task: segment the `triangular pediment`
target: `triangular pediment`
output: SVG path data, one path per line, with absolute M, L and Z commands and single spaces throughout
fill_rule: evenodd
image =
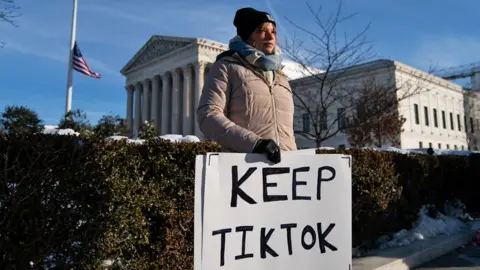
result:
M 190 45 L 196 43 L 197 39 L 195 38 L 188 38 L 167 36 L 155 35 L 152 36 L 121 70 L 121 73 L 124 74 L 135 67 L 140 66 L 185 47 Z

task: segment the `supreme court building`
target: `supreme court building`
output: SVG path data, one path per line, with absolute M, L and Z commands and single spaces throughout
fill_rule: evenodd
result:
M 136 135 L 142 123 L 146 121 L 153 121 L 155 126 L 161 135 L 168 134 L 194 135 L 202 139 L 202 135 L 197 124 L 196 111 L 204 81 L 211 65 L 219 54 L 228 49 L 228 45 L 222 43 L 201 38 L 194 38 L 153 35 L 120 71 L 126 78 L 126 89 L 127 93 L 126 116 L 128 128 Z M 301 66 L 291 61 L 285 60 L 283 71 L 292 79 L 303 77 L 308 74 Z
M 141 124 L 147 121 L 152 121 L 161 134 L 177 134 L 202 136 L 197 124 L 196 111 L 204 81 L 211 65 L 215 60 L 216 56 L 229 48 L 224 44 L 204 39 L 153 35 L 146 43 L 120 71 L 126 78 L 127 104 L 126 118 L 128 128 L 136 135 Z

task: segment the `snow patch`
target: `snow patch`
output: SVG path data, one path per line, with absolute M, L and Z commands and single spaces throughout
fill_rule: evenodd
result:
M 191 135 L 184 136 L 177 134 L 166 134 L 153 138 L 157 138 L 170 141 L 173 142 L 199 142 L 201 141 L 197 136 Z M 111 136 L 106 138 L 106 140 L 128 140 L 126 141 L 130 143 L 143 144 L 145 141 L 145 139 L 129 139 L 128 137 L 124 136 Z
M 362 147 L 361 149 L 371 150 L 382 151 L 391 151 L 404 154 L 428 154 L 426 149 L 404 149 L 393 147 Z M 477 151 L 453 150 L 447 150 L 435 149 L 432 151 L 434 151 L 433 155 L 448 155 L 465 156 L 469 156 L 473 153 L 478 153 Z
M 431 217 L 429 214 L 434 207 L 429 205 L 422 206 L 419 212 L 417 220 L 413 224 L 412 229 L 408 230 L 404 229 L 399 231 L 391 236 L 381 236 L 376 242 L 379 249 L 382 249 L 409 245 L 415 241 L 428 239 L 440 235 L 451 235 L 470 228 L 471 226 L 461 220 L 462 219 L 471 220 L 464 210 L 454 203 L 446 202 L 445 204 L 446 211 L 446 215 L 439 212 L 435 212 L 435 217 Z M 455 216 L 448 215 L 453 213 Z
M 54 126 L 44 126 L 44 130 L 42 132 L 43 134 L 58 135 L 72 135 L 79 136 L 80 134 L 80 133 L 75 131 L 72 129 L 58 129 L 58 127 Z

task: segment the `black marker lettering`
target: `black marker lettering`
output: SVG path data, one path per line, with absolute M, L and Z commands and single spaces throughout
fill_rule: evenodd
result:
M 240 187 L 257 169 L 256 167 L 250 168 L 247 171 L 242 177 L 243 178 L 238 179 L 238 166 L 232 166 L 232 181 L 231 202 L 231 207 L 237 207 L 237 196 L 241 197 L 242 199 L 250 204 L 255 204 L 257 203 L 240 188 Z
M 268 241 L 274 231 L 274 229 L 270 229 L 267 235 L 265 235 L 266 228 L 262 227 L 264 228 L 261 228 L 260 242 L 260 254 L 262 259 L 265 259 L 266 257 L 266 253 L 268 252 L 271 256 L 276 257 L 278 257 L 278 254 L 269 246 L 268 245 Z
M 226 237 L 226 233 L 230 233 L 232 230 L 229 228 L 225 229 L 224 229 L 213 231 L 212 234 L 214 236 L 220 234 L 221 234 L 221 240 L 220 257 L 220 266 L 223 266 L 225 263 L 225 247 Z
M 241 255 L 239 255 L 235 256 L 235 260 L 243 259 L 247 258 L 251 258 L 255 255 L 252 253 L 247 254 L 245 253 L 246 247 L 246 237 L 247 231 L 253 231 L 254 226 L 239 226 L 241 227 L 236 227 L 236 232 L 243 232 L 242 237 L 242 244 Z
M 303 230 L 301 236 L 301 243 L 303 248 L 307 250 L 309 250 L 315 245 L 316 241 L 316 233 L 314 229 L 309 225 L 307 225 Z M 305 238 L 308 233 L 311 235 L 312 239 L 312 240 L 311 244 L 307 244 L 305 240 Z
M 319 245 L 321 253 L 325 253 L 326 251 L 325 247 L 328 247 L 330 250 L 335 251 L 338 249 L 325 239 L 335 226 L 332 222 L 322 234 L 322 225 L 321 223 L 317 223 L 317 227 L 319 240 Z
M 297 173 L 300 172 L 307 172 L 311 169 L 308 167 L 300 167 L 302 168 L 297 168 L 293 170 L 292 187 L 292 200 L 311 200 L 311 197 L 307 196 L 297 196 L 297 186 L 300 185 L 305 185 L 308 183 L 305 181 L 297 181 Z
M 317 200 L 321 200 L 321 183 L 330 181 L 334 179 L 336 175 L 336 172 L 334 168 L 329 166 L 323 166 L 318 169 L 317 182 Z M 322 172 L 325 170 L 330 171 L 332 175 L 330 178 L 322 178 Z
M 287 231 L 287 240 L 289 255 L 292 255 L 293 253 L 292 247 L 291 232 L 291 228 L 296 228 L 297 226 L 297 224 L 295 223 L 292 223 L 288 224 L 283 224 L 279 227 L 281 227 L 281 229 L 286 229 Z
M 263 177 L 263 198 L 264 202 L 283 201 L 287 200 L 288 199 L 287 195 L 268 195 L 267 188 L 270 187 L 276 187 L 278 183 L 267 183 L 267 176 L 271 175 L 280 174 L 285 174 L 290 172 L 290 168 L 284 167 L 283 168 L 277 167 L 266 167 L 268 168 L 263 168 L 262 179 Z

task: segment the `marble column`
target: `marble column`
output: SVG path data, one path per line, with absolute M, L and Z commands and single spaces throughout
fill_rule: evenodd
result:
M 142 121 L 141 116 L 141 84 L 137 83 L 134 90 L 135 92 L 135 110 L 134 127 L 133 134 L 135 137 L 138 133 L 141 121 Z
M 203 137 L 201 132 L 199 128 L 197 115 L 196 113 L 198 106 L 200 97 L 203 89 L 202 90 L 204 83 L 204 73 L 206 65 L 206 63 L 201 61 L 196 63 L 195 62 L 194 68 L 195 66 L 195 74 L 194 101 L 193 99 L 194 105 L 194 135 L 195 135 L 200 138 Z
M 143 83 L 143 91 L 142 108 L 142 121 L 141 125 L 144 124 L 145 121 L 150 120 L 149 117 L 149 97 L 150 85 L 148 80 L 144 80 Z
M 162 77 L 162 99 L 161 112 L 162 110 L 161 117 L 161 134 L 167 134 L 171 133 L 170 126 L 170 124 L 169 124 L 171 120 L 170 115 L 171 101 L 170 103 L 171 97 L 171 90 L 169 87 L 169 73 L 165 73 Z
M 151 119 L 154 123 L 155 128 L 158 130 L 160 127 L 160 122 L 158 109 L 159 93 L 160 89 L 159 88 L 159 80 L 157 76 L 155 76 L 151 79 L 152 83 L 152 94 Z
M 127 108 L 126 115 L 127 127 L 130 132 L 134 131 L 133 130 L 133 92 L 132 85 L 131 87 L 130 85 L 126 87 L 127 97 Z
M 191 86 L 191 69 L 190 65 L 186 65 L 188 66 L 183 67 L 183 74 L 184 78 L 183 83 L 183 98 L 182 115 L 183 115 L 182 122 L 183 126 L 182 128 L 182 132 L 184 136 L 193 134 L 192 125 L 193 118 L 192 115 L 192 95 L 193 90 Z
M 181 128 L 181 114 L 180 116 L 181 111 L 180 96 L 181 92 L 180 87 L 180 78 L 181 78 L 178 70 L 173 70 L 172 73 L 173 85 L 171 93 L 172 94 L 171 99 L 171 111 L 172 115 L 171 120 L 171 130 L 172 134 L 180 134 L 182 133 Z

